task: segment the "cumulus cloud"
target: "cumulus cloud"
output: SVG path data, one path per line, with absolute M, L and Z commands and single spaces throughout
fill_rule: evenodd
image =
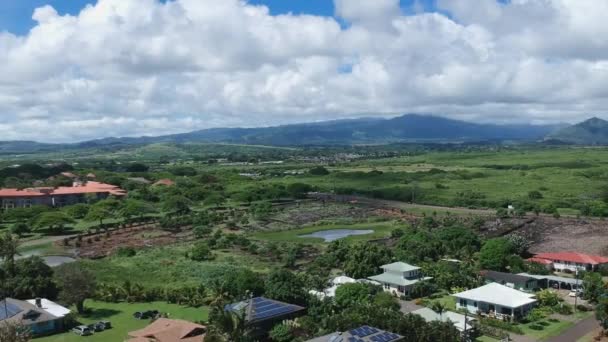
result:
M 19 36 L 0 31 L 0 139 L 33 139 L 43 141 L 75 141 L 110 135 L 166 134 L 220 126 L 255 126 L 373 115 L 396 115 L 408 112 L 433 113 L 461 119 L 488 122 L 576 122 L 592 114 L 602 116 L 608 101 L 608 33 L 608 3 L 591 0 L 512 0 L 506 4 L 495 0 L 437 0 L 438 12 L 401 11 L 398 0 L 334 0 L 336 18 L 310 15 L 271 15 L 268 8 L 237 0 L 99 0 L 76 15 L 61 15 L 49 5 L 36 9 L 31 17 L 37 22 L 27 35 Z

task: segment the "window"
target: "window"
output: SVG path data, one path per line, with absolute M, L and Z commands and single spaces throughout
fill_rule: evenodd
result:
M 460 299 L 460 306 L 466 307 L 467 305 L 467 300 L 463 299 Z
M 474 307 L 477 307 L 478 305 L 476 301 L 473 303 Z

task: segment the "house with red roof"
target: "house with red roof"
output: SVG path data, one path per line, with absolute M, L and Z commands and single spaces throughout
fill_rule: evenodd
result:
M 100 200 L 112 196 L 121 198 L 127 195 L 126 191 L 116 186 L 98 182 L 90 181 L 85 183 L 80 182 L 76 182 L 70 187 L 37 187 L 22 189 L 0 189 L 0 205 L 2 209 L 23 208 L 39 205 L 58 207 L 80 203 L 84 203 L 91 199 L 96 200 Z
M 552 269 L 559 271 L 566 271 L 570 272 L 583 271 L 592 271 L 597 270 L 600 265 L 608 264 L 608 258 L 603 256 L 591 255 L 575 252 L 558 252 L 556 253 L 540 253 L 529 259 L 526 261 L 542 264 L 546 266 L 550 265 Z

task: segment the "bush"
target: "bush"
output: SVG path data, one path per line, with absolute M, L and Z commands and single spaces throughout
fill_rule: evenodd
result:
M 563 303 L 561 304 L 556 306 L 554 309 L 555 312 L 562 315 L 571 315 L 573 312 L 573 310 L 571 306 Z
M 544 326 L 543 326 L 539 324 L 533 324 L 529 326 L 530 329 L 540 331 L 540 330 L 544 330 Z
M 588 307 L 588 306 L 580 304 L 579 303 L 576 307 L 577 311 L 584 312 L 592 311 L 590 310 L 592 309 Z
M 201 261 L 212 260 L 214 259 L 214 256 L 208 244 L 204 242 L 199 242 L 194 245 L 189 254 L 190 259 L 197 261 Z
M 518 326 L 512 323 L 495 319 L 489 318 L 482 318 L 481 321 L 482 324 L 500 329 L 518 334 L 523 334 L 523 330 Z
M 121 247 L 116 250 L 115 255 L 121 257 L 132 257 L 136 255 L 136 250 L 132 247 Z

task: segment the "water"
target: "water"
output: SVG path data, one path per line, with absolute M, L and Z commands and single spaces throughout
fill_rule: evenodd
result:
M 21 254 L 21 255 L 16 256 L 17 261 L 19 259 L 27 258 L 31 256 L 40 256 L 45 262 L 48 266 L 53 267 L 59 266 L 63 264 L 73 262 L 77 260 L 71 257 L 65 256 L 41 256 L 41 250 L 33 250 Z
M 327 230 L 315 232 L 311 234 L 299 235 L 299 237 L 306 238 L 322 238 L 326 242 L 330 242 L 350 236 L 355 236 L 371 234 L 375 231 L 371 230 L 362 230 L 340 229 L 336 229 L 334 230 Z

